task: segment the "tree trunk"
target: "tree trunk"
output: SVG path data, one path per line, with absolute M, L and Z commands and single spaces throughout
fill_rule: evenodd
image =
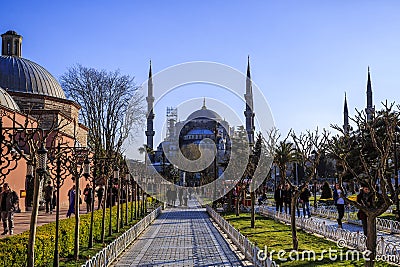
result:
M 129 193 L 128 188 L 128 184 L 124 185 L 126 186 L 125 189 L 125 225 L 128 225 L 128 206 L 129 202 L 128 195 Z
M 89 239 L 88 248 L 92 248 L 93 246 L 93 236 L 94 218 L 94 209 L 95 197 L 96 179 L 94 176 L 93 178 L 92 185 L 93 183 L 92 192 L 92 199 L 90 204 L 91 206 L 90 226 L 89 233 Z
M 75 231 L 74 250 L 74 259 L 77 261 L 79 258 L 79 224 L 80 222 L 79 218 L 80 198 L 79 178 L 77 177 L 75 177 L 75 186 L 76 190 L 75 197 Z
M 140 195 L 140 188 L 138 184 L 136 184 L 137 188 L 136 186 L 137 191 L 136 193 L 137 209 L 137 218 L 140 218 L 141 214 L 141 210 Z
M 120 220 L 122 216 L 121 215 L 120 209 L 121 203 L 120 204 L 121 194 L 121 178 L 119 178 L 118 181 L 117 202 L 117 208 L 116 225 L 116 232 L 119 233 L 120 229 Z
M 255 192 L 253 191 L 254 192 L 250 192 L 251 200 L 251 228 L 255 228 Z
M 33 205 L 30 223 L 29 241 L 28 244 L 28 258 L 27 267 L 33 267 L 35 266 L 34 262 L 35 262 L 34 256 L 35 240 L 36 235 L 37 219 L 39 207 L 39 200 L 40 182 L 41 184 L 40 179 L 42 179 L 41 175 L 37 174 L 36 174 L 34 178 L 34 188 L 33 201 Z
M 376 221 L 376 217 L 372 216 L 368 216 L 367 219 L 367 239 L 366 243 L 367 249 L 371 252 L 368 257 L 368 258 L 372 260 L 366 261 L 365 260 L 365 265 L 366 267 L 370 267 L 375 266 L 375 262 L 374 260 L 376 256 L 376 246 L 377 236 Z
M 236 209 L 235 207 L 236 216 L 239 216 L 240 214 L 240 196 L 241 190 L 238 190 L 236 200 Z
M 231 191 L 233 190 L 229 191 L 228 196 L 228 212 L 231 212 L 233 210 L 232 207 L 233 206 L 232 201 L 232 197 L 233 191 Z
M 297 228 L 296 230 L 296 212 L 297 212 L 296 208 L 297 196 L 295 195 L 291 200 L 291 228 L 292 234 L 293 250 L 297 251 L 298 249 Z
M 106 203 L 108 191 L 108 179 L 106 179 L 106 180 L 103 197 L 102 200 L 103 207 L 102 214 L 102 223 L 101 228 L 102 226 L 101 235 L 101 241 L 104 245 L 105 239 L 105 227 L 106 209 Z

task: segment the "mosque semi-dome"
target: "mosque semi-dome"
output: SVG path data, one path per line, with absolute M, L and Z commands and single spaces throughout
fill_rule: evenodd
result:
M 22 41 L 22 37 L 13 31 L 8 31 L 1 35 L 2 39 L 2 54 L 0 57 L 0 86 L 9 92 L 13 92 L 28 93 L 49 96 L 66 99 L 64 92 L 57 80 L 44 68 L 38 64 L 27 59 L 21 57 Z
M 4 106 L 12 110 L 16 111 L 20 111 L 20 109 L 14 100 L 4 89 L 0 87 L 0 105 Z

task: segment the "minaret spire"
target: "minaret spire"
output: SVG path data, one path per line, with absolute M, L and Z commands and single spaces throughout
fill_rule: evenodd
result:
M 367 93 L 366 91 L 367 97 L 367 105 L 365 110 L 367 115 L 367 119 L 368 121 L 372 120 L 374 113 L 375 109 L 373 105 L 373 99 L 371 82 L 370 73 L 370 69 L 368 65 L 368 70 L 367 87 Z
M 154 100 L 153 91 L 152 72 L 151 59 L 150 62 L 149 74 L 148 83 L 148 96 L 146 97 L 147 105 L 147 128 L 145 132 L 147 138 L 147 142 L 146 144 L 148 148 L 153 149 L 153 138 L 155 134 L 153 123 L 155 115 L 154 116 L 153 107 Z
M 244 96 L 245 98 L 246 104 L 246 108 L 244 112 L 244 113 L 246 120 L 246 130 L 248 137 L 249 144 L 252 146 L 254 143 L 254 129 L 255 131 L 254 122 L 254 117 L 255 115 L 253 107 L 253 103 L 252 84 L 250 71 L 250 67 L 249 56 L 248 57 L 247 67 L 246 88 L 246 92 Z
M 344 122 L 343 129 L 345 134 L 348 134 L 349 132 L 349 117 L 348 110 L 347 99 L 346 92 L 345 92 L 344 109 Z

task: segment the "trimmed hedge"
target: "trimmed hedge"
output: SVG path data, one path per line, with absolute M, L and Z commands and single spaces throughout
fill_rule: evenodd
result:
M 0 239 L 0 266 L 26 266 L 27 262 L 27 246 L 29 238 L 29 230 L 20 234 Z M 53 261 L 55 238 L 55 222 L 54 222 L 37 227 L 35 247 L 35 266 L 52 266 Z M 59 243 L 59 253 L 60 259 L 73 257 L 74 246 L 75 217 L 60 220 Z M 80 248 L 87 248 L 89 239 L 90 221 L 91 214 L 80 214 Z M 101 242 L 101 234 L 102 210 L 95 210 L 94 215 L 93 233 L 94 241 Z M 116 228 L 116 222 L 117 206 L 112 207 L 112 217 L 113 233 Z M 105 233 L 107 237 L 108 231 L 110 209 L 107 207 L 105 222 Z M 128 221 L 130 221 L 131 215 L 130 203 L 128 203 Z M 125 204 L 122 204 L 123 212 L 123 219 L 125 219 Z

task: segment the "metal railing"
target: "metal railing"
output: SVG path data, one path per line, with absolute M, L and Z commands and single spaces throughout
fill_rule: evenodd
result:
M 378 217 L 376 220 L 377 229 L 381 231 L 385 231 L 394 234 L 400 234 L 400 222 L 393 220 L 381 218 Z M 334 205 L 327 206 L 323 205 L 319 205 L 316 209 L 310 205 L 310 210 L 312 214 L 322 217 L 335 220 L 337 219 L 337 207 Z M 362 225 L 361 221 L 357 217 L 358 208 L 352 207 L 348 208 L 346 207 L 344 216 L 343 220 L 351 224 L 358 225 Z M 271 200 L 266 200 L 262 203 L 269 206 L 275 206 L 275 202 Z M 392 209 L 392 206 L 388 209 L 389 213 Z
M 378 217 L 376 220 L 377 229 L 381 231 L 385 231 L 394 234 L 400 234 L 400 222 L 388 219 L 380 218 Z M 337 210 L 336 206 L 330 206 L 326 207 L 320 207 L 316 209 L 312 208 L 311 211 L 313 214 L 330 219 L 336 220 L 338 215 L 337 214 Z M 352 210 L 348 210 L 344 215 L 343 220 L 347 221 L 352 224 L 358 225 L 362 225 L 362 223 L 357 217 L 357 209 Z
M 318 221 L 318 219 L 312 218 L 296 217 L 296 226 L 311 233 L 317 234 L 334 241 L 344 240 L 347 248 L 356 249 L 362 252 L 366 250 L 366 236 L 359 232 L 352 232 L 348 230 L 338 228 L 332 225 L 326 225 L 324 221 Z M 382 237 L 377 239 L 377 254 L 380 258 L 392 263 L 400 264 L 400 244 L 397 242 L 388 242 Z M 291 218 L 289 214 L 283 213 L 279 213 L 266 207 L 260 207 L 259 212 L 260 214 L 284 223 L 290 224 Z
M 279 267 L 279 265 L 277 264 L 264 254 L 262 253 L 264 252 L 244 236 L 215 211 L 209 206 L 207 206 L 207 212 L 228 236 L 232 241 L 240 250 L 243 254 L 247 260 L 251 261 L 256 267 Z
M 106 247 L 99 252 L 80 267 L 106 267 L 110 265 L 139 235 L 156 219 L 161 212 L 161 207 L 158 207 L 128 230 L 115 240 Z

